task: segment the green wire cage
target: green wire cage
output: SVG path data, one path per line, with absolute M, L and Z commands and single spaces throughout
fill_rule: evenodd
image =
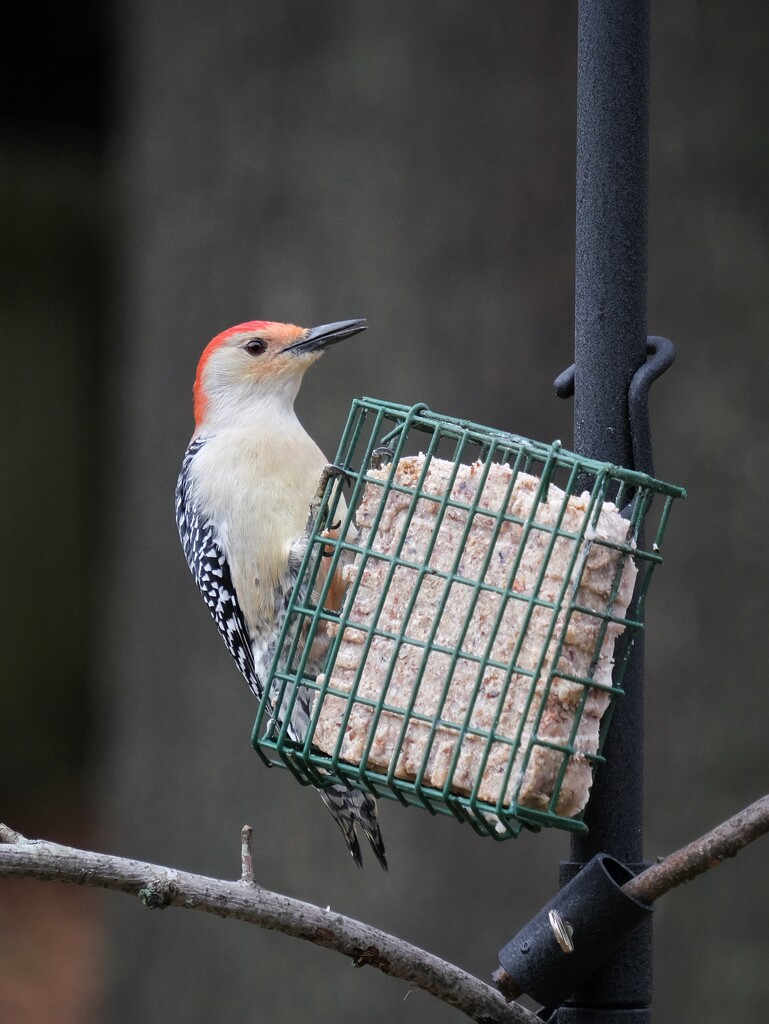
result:
M 545 826 L 584 831 L 582 816 L 632 642 L 633 633 L 642 627 L 643 604 L 673 500 L 685 491 L 640 473 L 578 457 L 563 449 L 430 412 L 429 408 L 362 399 L 354 401 L 334 462 L 340 471 L 328 479 L 310 541 L 290 600 L 254 728 L 253 743 L 263 760 L 289 768 L 301 783 L 320 787 L 339 782 L 469 823 L 480 834 L 502 839 Z

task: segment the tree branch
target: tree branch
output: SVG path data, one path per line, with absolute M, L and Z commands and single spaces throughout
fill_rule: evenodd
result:
M 135 894 L 147 908 L 182 907 L 240 920 L 300 938 L 350 956 L 356 966 L 371 966 L 406 981 L 455 1007 L 480 1024 L 538 1024 L 539 1018 L 517 1004 L 506 1004 L 501 995 L 479 979 L 415 946 L 354 919 L 261 888 L 254 880 L 251 846 L 252 830 L 246 825 L 241 833 L 241 879 L 234 883 L 138 861 L 80 850 L 41 840 L 30 840 L 0 823 L 0 876 L 30 877 L 46 881 L 71 882 Z M 668 891 L 715 867 L 769 831 L 769 794 L 702 836 L 639 874 L 622 887 L 627 894 L 646 903 L 654 902 Z M 518 993 L 517 988 L 506 993 L 509 999 Z
M 355 966 L 369 966 L 406 981 L 465 1013 L 469 1018 L 482 1024 L 539 1024 L 539 1018 L 517 1004 L 508 1005 L 495 989 L 464 971 L 403 940 L 351 918 L 260 888 L 253 880 L 250 831 L 244 828 L 241 839 L 242 880 L 236 882 L 214 879 L 140 861 L 85 851 L 41 840 L 29 840 L 0 823 L 0 876 L 29 877 L 44 881 L 69 882 L 120 891 L 137 896 L 145 907 L 161 909 L 172 906 L 204 911 L 222 917 L 231 917 L 309 941 L 351 957 Z
M 646 903 L 652 903 L 672 889 L 717 866 L 726 858 L 733 857 L 742 849 L 769 831 L 769 794 L 741 811 L 694 841 L 641 872 L 622 887 L 626 894 Z

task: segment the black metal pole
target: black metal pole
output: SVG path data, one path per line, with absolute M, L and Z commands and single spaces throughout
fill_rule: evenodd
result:
M 577 198 L 575 340 L 575 451 L 622 466 L 632 466 L 632 448 L 628 412 L 628 392 L 632 378 L 646 358 L 649 0 L 580 0 L 578 23 Z M 626 694 L 617 703 L 605 749 L 606 762 L 599 770 L 585 817 L 590 833 L 572 840 L 571 861 L 562 865 L 562 885 L 598 852 L 607 852 L 635 871 L 642 865 L 643 735 L 643 655 L 641 639 L 636 639 L 624 680 Z M 645 926 L 554 1016 L 559 1024 L 647 1024 L 651 1019 L 651 930 Z

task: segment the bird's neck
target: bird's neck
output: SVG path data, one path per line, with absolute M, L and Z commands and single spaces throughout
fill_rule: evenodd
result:
M 287 386 L 264 389 L 231 390 L 216 396 L 208 403 L 205 419 L 196 426 L 194 437 L 211 436 L 222 431 L 232 431 L 250 434 L 290 434 L 302 429 L 294 409 L 294 400 L 298 391 L 299 380 L 294 387 L 291 381 L 287 381 Z

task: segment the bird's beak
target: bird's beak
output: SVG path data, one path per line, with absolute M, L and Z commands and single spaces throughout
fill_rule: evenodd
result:
M 307 353 L 317 351 L 367 329 L 366 319 L 355 319 L 322 325 L 309 329 L 305 335 L 298 341 L 288 346 L 283 350 L 299 353 Z

